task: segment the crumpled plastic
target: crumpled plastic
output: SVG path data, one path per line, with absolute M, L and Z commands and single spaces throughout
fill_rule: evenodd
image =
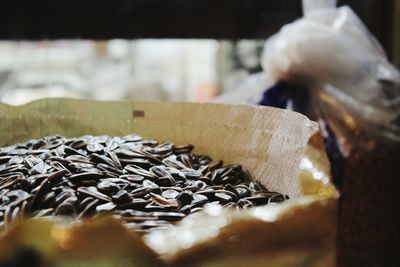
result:
M 377 133 L 388 138 L 400 140 L 400 126 L 398 120 L 400 113 L 400 73 L 388 60 L 382 48 L 354 12 L 347 6 L 335 8 L 335 1 L 329 0 L 303 0 L 304 17 L 283 27 L 280 31 L 268 39 L 265 43 L 262 63 L 265 72 L 276 81 L 284 80 L 296 84 L 300 84 L 312 90 L 326 105 L 335 106 L 336 110 L 340 108 L 354 116 L 357 123 L 372 125 L 377 129 Z

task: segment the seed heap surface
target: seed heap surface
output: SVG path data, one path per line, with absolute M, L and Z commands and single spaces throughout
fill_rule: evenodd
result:
M 192 154 L 193 145 L 177 146 L 171 143 L 162 143 L 152 140 L 145 140 L 137 135 L 129 135 L 121 137 L 97 136 L 84 136 L 77 138 L 66 138 L 58 135 L 30 141 L 0 149 L 0 227 L 5 227 L 14 221 L 20 220 L 25 217 L 44 218 L 50 219 L 65 216 L 80 219 L 84 217 L 108 213 L 121 220 L 129 228 L 143 233 L 155 228 L 166 228 L 190 214 L 201 210 L 205 204 L 214 202 L 224 206 L 239 209 L 244 209 L 255 206 L 266 205 L 272 202 L 281 202 L 289 197 L 279 193 L 270 191 L 257 181 L 252 181 L 248 173 L 238 164 L 224 166 L 222 160 L 214 161 L 208 156 Z

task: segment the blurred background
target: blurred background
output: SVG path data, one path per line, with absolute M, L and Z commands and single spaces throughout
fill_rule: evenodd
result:
M 43 97 L 67 97 L 112 100 L 130 99 L 137 100 L 174 100 L 207 101 L 236 90 L 250 75 L 261 71 L 260 60 L 264 41 L 283 25 L 301 17 L 301 1 L 262 1 L 258 0 L 234 1 L 190 1 L 170 0 L 167 4 L 160 0 L 138 1 L 96 1 L 96 4 L 71 1 L 21 1 L 6 2 L 2 7 L 0 23 L 0 101 L 11 104 L 21 104 Z M 400 66 L 400 20 L 400 1 L 350 0 L 338 1 L 338 5 L 347 4 L 351 6 L 384 47 L 391 61 Z
M 206 101 L 233 88 L 249 75 L 261 70 L 260 59 L 263 44 L 262 40 L 219 41 L 208 39 L 201 40 L 195 39 L 165 39 L 161 40 L 153 39 L 128 40 L 123 39 L 112 39 L 107 41 L 67 40 L 45 41 L 0 41 L 0 101 L 12 104 L 22 104 L 31 100 L 46 97 L 68 97 L 85 98 L 101 100 L 119 100 L 123 99 L 146 100 L 177 100 Z

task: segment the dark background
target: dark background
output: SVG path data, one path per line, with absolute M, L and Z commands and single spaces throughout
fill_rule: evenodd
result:
M 281 0 L 277 1 L 255 0 L 111 0 L 85 1 L 63 0 L 40 0 L 36 1 L 18 0 L 2 1 L 0 20 L 0 39 L 24 40 L 59 39 L 100 39 L 123 38 L 127 39 L 146 38 L 204 38 L 227 39 L 260 38 L 264 39 L 278 30 L 281 26 L 294 20 L 302 15 L 300 0 Z M 338 0 L 339 5 L 350 5 L 382 44 L 388 52 L 392 51 L 393 4 L 395 0 Z

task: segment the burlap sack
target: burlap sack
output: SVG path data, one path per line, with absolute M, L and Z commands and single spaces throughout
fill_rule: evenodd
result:
M 336 205 L 338 194 L 329 180 L 329 165 L 318 132 L 318 124 L 297 113 L 271 108 L 243 105 L 144 102 L 101 102 L 65 99 L 47 99 L 16 107 L 0 104 L 0 147 L 26 140 L 56 134 L 72 137 L 88 134 L 97 135 L 106 134 L 114 136 L 134 133 L 161 141 L 170 141 L 176 144 L 192 143 L 196 146 L 194 152 L 209 155 L 215 159 L 222 159 L 227 163 L 239 163 L 252 174 L 253 178 L 263 182 L 268 188 L 289 195 L 291 199 L 285 203 L 274 206 L 254 209 L 240 213 L 227 210 L 211 210 L 188 217 L 172 230 L 158 231 L 139 239 L 135 233 L 129 233 L 115 222 L 105 221 L 90 221 L 80 225 L 64 227 L 48 223 L 28 222 L 3 233 L 0 243 L 0 259 L 15 255 L 17 248 L 28 244 L 43 254 L 43 258 L 56 266 L 72 266 L 70 262 L 98 263 L 98 259 L 110 259 L 110 266 L 118 266 L 122 256 L 134 263 L 141 259 L 140 267 L 164 264 L 187 266 L 244 266 L 250 264 L 254 266 L 335 266 Z M 123 249 L 121 253 L 116 245 L 113 254 L 100 245 L 102 239 L 110 243 L 119 245 L 117 237 L 122 235 L 126 238 L 120 244 L 128 242 L 132 250 Z M 90 257 L 80 250 L 81 243 L 90 249 Z M 32 234 L 36 228 L 42 231 L 40 236 Z M 106 233 L 119 232 L 113 237 Z

